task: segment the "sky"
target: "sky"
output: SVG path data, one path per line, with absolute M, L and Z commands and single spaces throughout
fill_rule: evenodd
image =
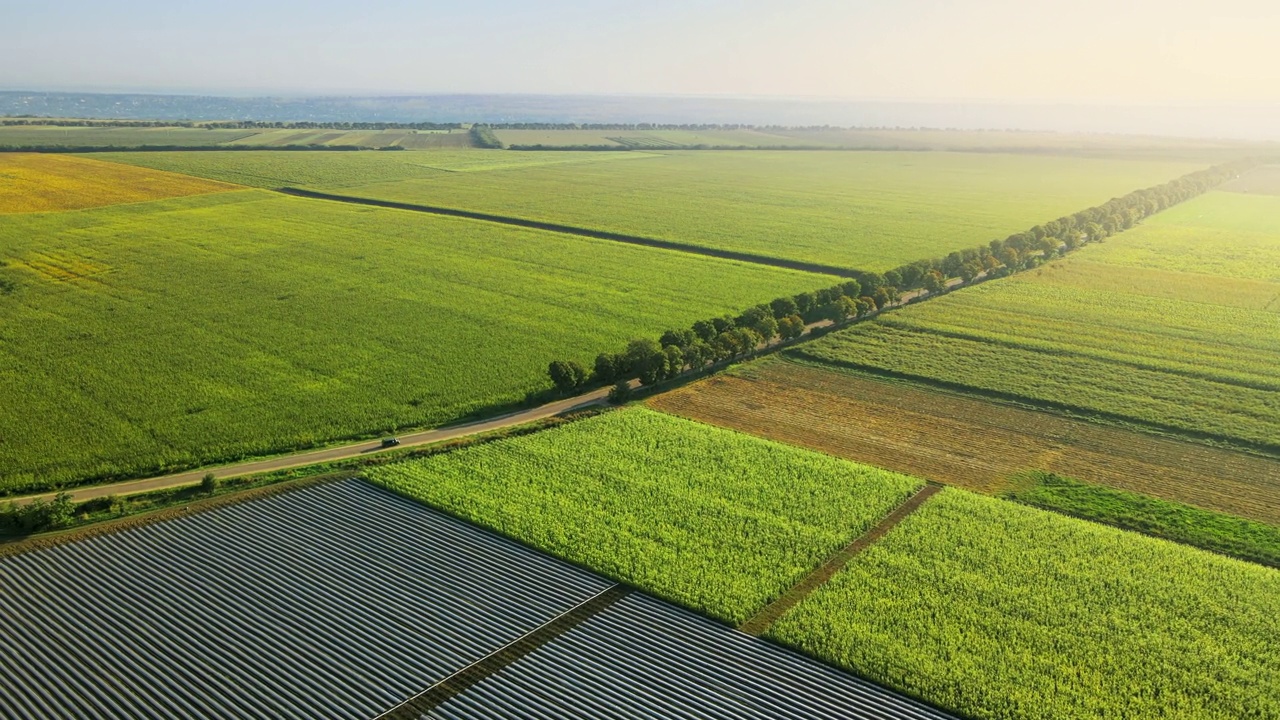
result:
M 185 0 L 47 0 L 0 0 L 0 89 L 98 90 L 253 94 L 510 93 L 771 96 L 881 100 L 1243 105 L 1280 104 L 1280 2 L 1269 0 L 650 0 L 457 0 L 448 3 L 401 0 L 227 0 L 196 2 Z

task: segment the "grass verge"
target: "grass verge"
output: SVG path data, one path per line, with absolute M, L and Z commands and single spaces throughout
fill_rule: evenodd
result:
M 1008 494 L 1009 498 L 1020 503 L 1173 541 L 1273 567 L 1280 567 L 1280 527 L 1121 490 L 1085 483 L 1044 471 L 1032 471 L 1023 477 L 1019 487 Z

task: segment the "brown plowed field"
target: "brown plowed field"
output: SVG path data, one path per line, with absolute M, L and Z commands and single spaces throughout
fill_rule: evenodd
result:
M 1173 440 L 1009 406 L 771 359 L 654 397 L 648 402 L 655 409 L 817 450 L 899 472 L 985 492 L 998 492 L 1009 487 L 1011 476 L 1029 469 L 1047 470 L 1082 481 L 1108 485 L 1280 525 L 1280 461 Z

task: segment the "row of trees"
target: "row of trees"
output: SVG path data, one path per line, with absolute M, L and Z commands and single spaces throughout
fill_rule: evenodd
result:
M 1000 277 L 1037 266 L 1056 255 L 1072 251 L 1090 242 L 1098 242 L 1135 225 L 1144 218 L 1198 195 L 1258 164 L 1255 160 L 1243 160 L 1198 171 L 1155 187 L 1135 191 L 1124 196 L 1012 235 L 1002 240 L 997 239 L 984 246 L 953 252 L 944 257 L 913 262 L 886 272 L 881 276 L 865 273 L 858 276 L 861 281 L 893 286 L 903 291 L 922 290 L 928 292 L 945 291 L 948 279 L 957 278 L 965 284 L 981 276 L 985 278 Z
M 559 390 L 569 392 L 592 384 L 606 384 L 638 378 L 642 384 L 649 385 L 720 362 L 749 355 L 762 345 L 775 339 L 791 340 L 803 334 L 807 325 L 825 320 L 837 323 L 864 316 L 901 299 L 897 289 L 889 286 L 863 286 L 858 280 L 849 280 L 839 285 L 790 297 L 784 297 L 748 309 L 738 316 L 727 315 L 698 321 L 688 328 L 668 330 L 658 339 L 643 338 L 632 340 L 623 352 L 599 354 L 589 370 L 573 360 L 556 360 L 548 366 L 549 377 Z
M 953 252 L 944 257 L 911 263 L 883 273 L 859 273 L 857 278 L 829 288 L 778 299 L 750 308 L 736 318 L 729 315 L 696 322 L 688 329 L 668 330 L 658 339 L 633 339 L 622 353 L 601 353 L 589 369 L 572 360 L 554 360 L 547 372 L 557 389 L 567 393 L 589 386 L 619 382 L 620 389 L 633 378 L 648 386 L 720 362 L 748 355 L 775 338 L 790 340 L 803 335 L 806 326 L 826 319 L 837 324 L 853 320 L 902 301 L 905 292 L 914 292 L 916 297 L 944 293 L 956 277 L 964 284 L 979 278 L 999 277 L 1037 266 L 1045 260 L 1132 227 L 1143 218 L 1202 193 L 1238 175 L 1257 162 L 1241 161 L 1199 171 L 1156 187 L 1144 189 L 977 248 Z
M 503 149 L 504 145 L 497 137 L 490 126 L 477 124 L 471 127 L 470 132 L 473 147 L 492 149 Z

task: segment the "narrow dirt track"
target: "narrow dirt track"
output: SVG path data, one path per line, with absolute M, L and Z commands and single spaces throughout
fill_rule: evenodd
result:
M 872 528 L 829 558 L 820 566 L 804 578 L 786 593 L 763 609 L 739 627 L 740 631 L 753 636 L 763 635 L 777 620 L 815 590 L 827 582 L 855 556 L 880 539 L 942 488 L 938 485 L 927 484 Z

